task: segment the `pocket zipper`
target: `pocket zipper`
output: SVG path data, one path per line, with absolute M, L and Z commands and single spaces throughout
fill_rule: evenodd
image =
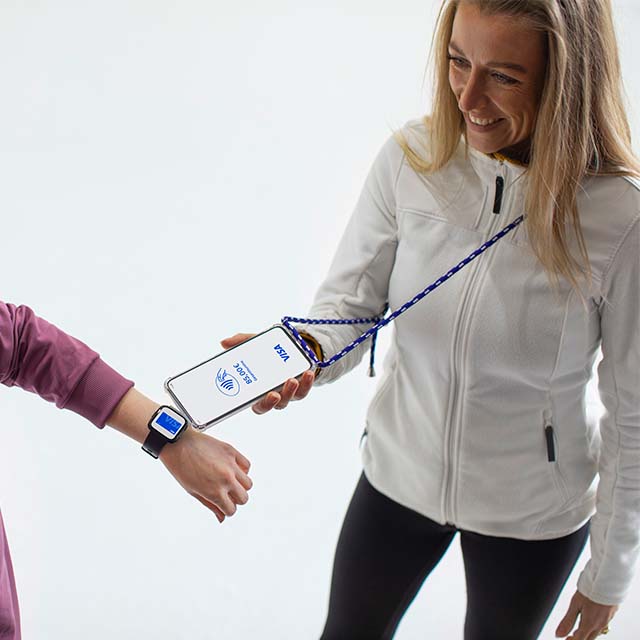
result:
M 550 409 L 545 409 L 543 413 L 543 425 L 547 454 L 548 462 L 551 463 L 557 462 L 557 456 L 553 423 L 552 413 Z
M 545 425 L 545 434 L 547 450 L 548 458 L 548 462 L 556 462 L 557 458 L 556 455 L 553 426 L 550 424 Z

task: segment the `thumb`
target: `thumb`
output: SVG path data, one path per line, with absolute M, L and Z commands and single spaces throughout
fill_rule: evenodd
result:
M 571 601 L 568 611 L 560 623 L 556 630 L 556 637 L 566 637 L 573 629 L 576 623 L 580 610 L 578 602 L 575 596 L 574 596 Z
M 228 349 L 242 343 L 246 341 L 256 334 L 250 333 L 238 333 L 234 335 L 221 340 L 220 344 L 223 348 Z

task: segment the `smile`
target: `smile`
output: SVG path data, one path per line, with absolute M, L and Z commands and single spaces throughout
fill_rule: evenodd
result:
M 469 114 L 467 114 L 470 121 L 474 124 L 478 126 L 486 127 L 499 122 L 503 118 L 489 119 L 483 119 L 474 117 Z

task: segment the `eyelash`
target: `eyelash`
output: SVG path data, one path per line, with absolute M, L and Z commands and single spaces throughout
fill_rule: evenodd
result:
M 511 77 L 498 72 L 492 72 L 491 75 L 498 83 L 506 85 L 512 85 L 519 84 L 519 81 Z M 455 67 L 460 68 L 465 68 L 469 66 L 468 62 L 462 58 L 457 57 L 449 54 L 447 57 L 450 62 L 452 62 Z

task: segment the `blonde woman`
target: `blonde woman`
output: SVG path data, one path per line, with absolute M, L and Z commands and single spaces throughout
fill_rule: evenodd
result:
M 639 174 L 622 101 L 618 56 L 609 0 L 448 0 L 443 4 L 435 41 L 435 99 L 431 117 L 410 124 L 387 142 L 377 158 L 311 314 L 315 317 L 372 317 L 388 304 L 395 310 L 519 215 L 527 214 L 524 223 L 396 322 L 383 378 L 367 414 L 363 473 L 348 511 L 338 543 L 324 640 L 390 638 L 419 588 L 459 533 L 467 579 L 466 640 L 527 640 L 537 638 L 591 533 L 591 555 L 556 635 L 577 640 L 591 640 L 605 632 L 628 591 L 640 544 L 640 191 L 633 179 Z M 328 357 L 358 335 L 360 328 L 329 326 L 309 329 L 308 339 Z M 606 413 L 598 425 L 586 420 L 585 389 L 600 346 L 599 386 Z M 260 413 L 305 396 L 312 381 L 307 377 L 265 397 L 254 409 Z M 360 362 L 361 348 L 321 373 L 319 383 L 333 382 Z M 229 347 L 245 337 L 240 335 L 223 342 Z

